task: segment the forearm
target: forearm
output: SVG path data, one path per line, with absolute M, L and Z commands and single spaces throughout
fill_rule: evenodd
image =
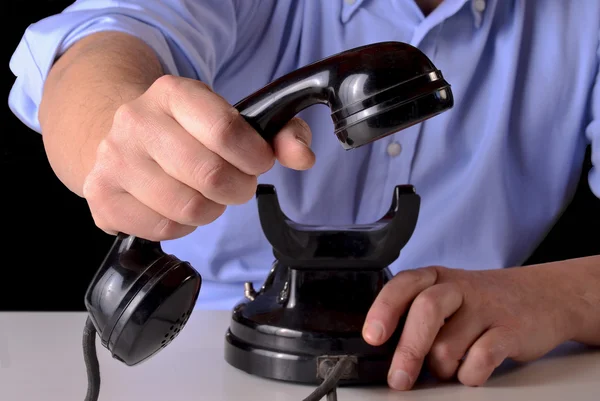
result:
M 553 275 L 556 286 L 555 293 L 564 297 L 565 313 L 569 315 L 567 319 L 572 329 L 571 340 L 594 346 L 600 345 L 600 255 L 554 262 L 530 267 L 534 269 L 539 269 L 539 275 Z M 546 302 L 543 298 L 539 302 Z
M 84 180 L 94 163 L 97 146 L 109 131 L 115 111 L 123 104 L 138 97 L 146 91 L 163 72 L 159 61 L 151 48 L 138 39 L 121 33 L 113 32 L 93 34 L 83 39 L 71 47 L 54 65 L 46 81 L 39 112 L 39 117 L 45 149 L 50 163 L 56 175 L 70 190 L 81 196 Z

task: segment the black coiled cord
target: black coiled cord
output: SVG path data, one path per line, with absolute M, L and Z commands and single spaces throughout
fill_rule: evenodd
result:
M 101 381 L 99 365 L 96 348 L 96 337 L 97 331 L 92 321 L 88 316 L 83 332 L 83 354 L 87 377 L 88 385 L 85 401 L 98 401 Z M 349 358 L 341 358 L 329 371 L 321 384 L 307 397 L 302 401 L 319 401 L 326 396 L 328 401 L 337 401 L 337 397 L 336 388 L 340 380 L 349 367 L 354 362 Z
M 88 317 L 86 321 L 83 333 L 83 355 L 86 369 L 88 385 L 85 401 L 98 401 L 99 396 L 101 379 L 100 376 L 100 372 L 96 349 L 96 329 L 91 319 Z

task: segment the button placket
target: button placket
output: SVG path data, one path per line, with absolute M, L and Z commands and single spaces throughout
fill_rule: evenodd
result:
M 390 157 L 394 157 L 399 156 L 402 151 L 402 145 L 395 141 L 390 143 L 389 143 L 387 147 L 387 152 Z
M 485 0 L 473 0 L 473 6 L 474 10 L 480 13 L 484 12 L 486 8 L 486 4 L 487 5 Z
M 410 184 L 411 168 L 417 141 L 421 131 L 421 124 L 418 124 L 390 136 L 379 157 L 387 159 L 387 173 L 383 187 L 383 198 L 380 204 L 379 214 L 385 213 L 389 207 L 389 194 L 396 185 L 401 185 Z
M 356 10 L 360 7 L 363 0 L 343 0 L 342 8 L 341 19 L 343 23 L 347 23 Z
M 386 183 L 388 179 L 389 169 L 391 159 L 387 154 L 387 147 L 392 140 L 387 138 L 383 138 L 370 144 L 368 162 L 363 166 L 365 176 L 362 191 L 359 195 L 359 205 L 357 209 L 356 221 L 365 222 L 373 222 L 382 217 L 380 209 L 387 203 L 386 208 L 389 208 L 390 194 L 385 194 Z
M 471 0 L 471 10 L 473 14 L 473 17 L 475 21 L 475 25 L 477 28 L 481 27 L 483 20 L 483 14 L 487 7 L 487 0 Z

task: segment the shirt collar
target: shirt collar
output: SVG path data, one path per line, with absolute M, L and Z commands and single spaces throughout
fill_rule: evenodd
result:
M 445 14 L 443 17 L 445 19 L 449 17 L 468 3 L 470 3 L 469 7 L 473 16 L 473 23 L 477 29 L 481 26 L 485 13 L 488 8 L 488 3 L 492 0 L 444 0 L 444 2 L 449 3 L 444 6 Z M 364 1 L 365 0 L 339 0 L 343 2 L 341 18 L 342 23 L 347 23 L 356 11 L 360 8 Z

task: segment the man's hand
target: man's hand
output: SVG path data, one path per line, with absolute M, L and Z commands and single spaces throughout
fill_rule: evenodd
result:
M 277 158 L 282 165 L 299 170 L 310 168 L 314 162 L 314 155 L 310 149 L 311 133 L 307 125 L 297 118 L 288 123 L 275 138 L 272 147 L 247 123 L 237 110 L 199 81 L 171 76 L 162 76 L 142 96 L 119 107 L 115 114 L 111 130 L 99 144 L 94 165 L 85 180 L 83 191 L 97 226 L 108 232 L 119 231 L 157 241 L 180 237 L 190 233 L 197 227 L 212 222 L 222 214 L 227 206 L 245 203 L 254 196 L 257 185 L 257 177 L 271 168 Z
M 85 37 L 69 48 L 54 64 L 45 84 L 39 115 L 45 147 L 53 170 L 67 187 L 87 200 L 96 225 L 108 233 L 122 232 L 156 241 L 181 237 L 219 217 L 228 205 L 243 204 L 255 195 L 258 176 L 270 169 L 277 159 L 283 166 L 297 170 L 309 169 L 315 163 L 315 156 L 310 148 L 311 132 L 307 125 L 298 118 L 292 119 L 269 144 L 251 127 L 234 107 L 204 84 L 196 80 L 166 75 L 154 50 L 138 38 L 120 32 L 101 32 Z
M 565 341 L 582 339 L 591 343 L 600 343 L 600 317 L 597 312 L 600 302 L 599 257 L 594 262 L 579 266 L 554 264 L 486 271 L 469 271 L 439 267 L 431 267 L 401 272 L 381 290 L 367 317 L 363 333 L 365 340 L 372 345 L 381 345 L 392 335 L 401 317 L 406 314 L 406 322 L 391 365 L 388 380 L 389 386 L 400 391 L 412 388 L 425 360 L 433 374 L 443 380 L 455 377 L 465 385 L 476 386 L 484 384 L 496 368 L 507 358 L 522 362 L 537 359 Z

